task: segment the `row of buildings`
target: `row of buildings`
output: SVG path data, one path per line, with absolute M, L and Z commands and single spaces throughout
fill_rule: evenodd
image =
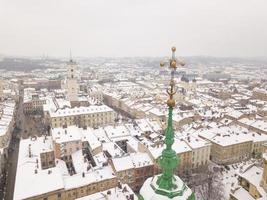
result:
M 6 167 L 8 163 L 9 149 L 14 128 L 15 127 L 16 113 L 17 92 L 17 87 L 11 87 L 10 82 L 4 80 L 0 80 L 0 182 L 3 177 Z

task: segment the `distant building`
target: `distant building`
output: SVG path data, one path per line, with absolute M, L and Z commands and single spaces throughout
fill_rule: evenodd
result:
M 65 127 L 69 126 L 76 125 L 80 127 L 95 127 L 104 125 L 113 124 L 114 123 L 117 116 L 116 112 L 111 108 L 105 105 L 104 105 L 99 106 L 79 107 L 72 108 L 69 108 L 59 109 L 54 112 L 48 112 L 46 117 L 50 123 L 50 124 L 52 128 L 61 127 Z
M 119 184 L 119 186 L 105 191 L 98 192 L 94 194 L 79 198 L 75 200 L 138 200 L 138 198 L 134 193 L 130 187 L 126 184 Z
M 232 75 L 228 74 L 218 71 L 214 71 L 216 72 L 211 72 L 207 73 L 203 76 L 204 78 L 212 81 L 228 80 L 232 77 L 230 76 Z
M 8 160 L 8 150 L 11 139 L 12 133 L 14 126 L 15 103 L 13 102 L 1 102 L 0 107 L 0 178 L 3 171 Z
M 211 150 L 210 152 L 211 160 L 219 164 L 231 164 L 245 160 L 249 159 L 253 156 L 261 157 L 263 150 L 263 146 L 267 141 L 267 136 L 265 135 L 254 132 L 240 126 L 230 125 L 232 126 L 225 126 L 217 127 L 206 129 L 199 130 L 199 136 L 211 142 Z
M 43 111 L 43 106 L 46 102 L 45 98 L 38 93 L 35 89 L 36 88 L 26 88 L 24 89 L 23 108 L 23 112 L 26 114 L 31 114 L 42 113 Z
M 266 152 L 263 156 L 263 170 L 262 168 L 255 165 L 254 164 L 241 169 L 241 171 L 238 175 L 238 185 L 234 187 L 231 191 L 230 196 L 230 200 L 266 200 L 267 198 L 267 155 Z
M 19 200 L 23 199 L 32 200 L 54 200 L 59 199 L 72 200 L 109 190 L 118 186 L 118 181 L 110 166 L 97 167 L 92 168 L 87 158 L 86 159 L 80 149 L 71 155 L 73 162 L 70 164 L 60 159 L 55 159 L 53 153 L 54 151 L 52 137 L 42 137 L 34 137 L 29 139 L 25 139 L 20 141 L 18 160 L 17 171 L 14 192 L 14 200 Z M 126 187 L 124 190 L 124 194 L 132 194 L 132 191 Z M 126 188 L 130 192 L 126 193 Z M 24 187 L 28 185 L 31 187 Z
M 265 89 L 255 88 L 253 91 L 253 96 L 255 99 L 264 100 L 262 101 L 267 101 L 267 90 Z
M 4 88 L 4 81 L 2 80 L 0 80 L 0 101 L 3 101 L 4 97 L 4 92 L 3 94 Z
M 78 82 L 78 68 L 76 62 L 74 62 L 71 58 L 67 65 L 67 76 L 64 82 L 64 86 L 62 86 L 66 89 L 67 93 L 67 97 L 69 101 L 73 102 L 77 102 L 78 100 L 79 85 Z

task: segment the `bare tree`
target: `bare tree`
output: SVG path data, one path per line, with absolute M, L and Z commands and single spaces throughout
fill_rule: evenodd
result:
M 206 178 L 203 180 L 201 185 L 197 186 L 196 191 L 200 194 L 201 198 L 201 199 L 208 200 L 225 200 L 224 189 L 224 188 L 223 184 L 221 180 L 220 174 L 219 172 L 215 172 L 212 170 L 207 170 L 205 174 L 206 174 Z

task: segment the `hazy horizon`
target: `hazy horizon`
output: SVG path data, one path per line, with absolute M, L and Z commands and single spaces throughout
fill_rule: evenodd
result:
M 96 57 L 161 57 L 169 55 L 171 46 L 175 45 L 177 49 L 177 54 L 184 57 L 191 56 L 202 56 L 240 58 L 266 58 L 267 40 L 267 1 L 263 0 L 252 1 L 248 0 L 216 0 L 212 1 L 208 0 L 199 1 L 195 0 L 180 1 L 170 0 L 149 0 L 145 1 L 137 0 L 113 0 L 109 1 L 99 0 L 84 1 L 80 0 L 26 0 L 22 1 L 16 0 L 0 0 L 0 21 L 1 25 L 0 38 L 0 55 L 13 56 L 38 57 L 43 56 L 67 58 L 71 49 L 73 57 L 91 58 Z

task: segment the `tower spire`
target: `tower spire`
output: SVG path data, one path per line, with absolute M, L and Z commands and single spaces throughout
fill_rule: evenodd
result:
M 172 148 L 174 141 L 174 133 L 172 121 L 173 114 L 173 110 L 175 106 L 174 96 L 176 92 L 174 77 L 175 72 L 178 66 L 185 66 L 184 62 L 180 61 L 176 59 L 175 54 L 176 48 L 172 46 L 172 57 L 165 62 L 161 62 L 160 65 L 162 68 L 167 63 L 171 71 L 171 77 L 169 82 L 169 86 L 167 90 L 167 93 L 169 97 L 167 101 L 168 109 L 168 116 L 167 127 L 165 130 L 165 138 L 164 140 L 166 147 L 162 152 L 162 154 L 157 160 L 163 172 L 162 174 L 156 175 L 152 178 L 148 178 L 145 182 L 140 191 L 141 197 L 143 197 L 139 199 L 150 200 L 158 199 L 189 200 L 195 200 L 195 196 L 191 189 L 176 175 L 175 176 L 174 172 L 176 168 L 179 163 L 179 158 L 176 153 Z
M 172 56 L 170 60 L 169 61 L 169 67 L 171 70 L 171 77 L 167 91 L 169 98 L 167 101 L 168 109 L 168 118 L 167 127 L 165 131 L 165 140 L 166 147 L 163 151 L 158 161 L 163 171 L 163 174 L 158 178 L 157 183 L 160 189 L 169 190 L 169 191 L 174 189 L 178 187 L 175 184 L 175 180 L 174 173 L 173 173 L 179 162 L 179 159 L 175 152 L 172 148 L 172 146 L 174 142 L 174 134 L 172 122 L 173 109 L 175 106 L 174 94 L 176 93 L 175 87 L 174 74 L 177 68 L 177 59 L 176 61 L 175 54 L 176 48 L 172 46 Z M 179 60 L 178 64 L 182 66 L 185 64 L 180 61 Z M 163 67 L 165 64 L 165 62 L 161 62 L 160 65 Z

